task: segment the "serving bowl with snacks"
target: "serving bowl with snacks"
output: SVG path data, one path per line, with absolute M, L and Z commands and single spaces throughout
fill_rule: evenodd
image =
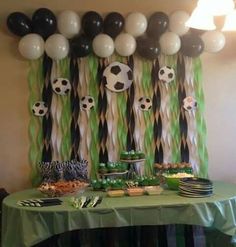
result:
M 60 197 L 75 194 L 79 193 L 83 193 L 86 187 L 90 185 L 88 183 L 77 180 L 75 181 L 61 181 L 49 183 L 42 183 L 38 188 L 38 190 L 44 194 L 49 197 Z
M 128 188 L 126 189 L 127 195 L 132 196 L 139 196 L 143 195 L 145 191 L 144 188 L 138 187 L 131 187 L 133 188 Z
M 108 196 L 111 197 L 121 197 L 125 195 L 125 191 L 123 190 L 109 190 L 107 193 Z
M 164 179 L 166 184 L 167 184 L 168 188 L 172 190 L 178 190 L 179 186 L 179 182 L 181 178 L 187 178 L 194 177 L 194 175 L 189 173 L 182 172 L 182 173 L 167 174 L 163 174 Z
M 160 195 L 162 193 L 163 189 L 162 187 L 158 186 L 145 186 L 144 189 L 146 193 L 146 194 L 151 195 Z

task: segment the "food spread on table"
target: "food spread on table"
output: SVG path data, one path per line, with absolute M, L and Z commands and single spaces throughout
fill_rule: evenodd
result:
M 100 204 L 105 196 L 111 198 L 115 197 L 152 195 L 157 196 L 161 194 L 164 190 L 176 190 L 178 195 L 189 197 L 200 197 L 211 196 L 213 192 L 212 181 L 194 177 L 191 164 L 183 162 L 181 163 L 154 164 L 154 175 L 140 175 L 134 169 L 135 175 L 131 180 L 126 174 L 130 168 L 128 164 L 134 161 L 145 160 L 145 156 L 144 152 L 131 150 L 132 151 L 122 151 L 120 155 L 120 159 L 125 161 L 121 161 L 102 163 L 98 163 L 98 177 L 89 181 L 81 178 L 86 178 L 86 168 L 83 163 L 82 169 L 83 175 L 80 176 L 78 168 L 80 163 L 76 161 L 64 163 L 55 162 L 50 165 L 47 163 L 45 168 L 41 163 L 42 174 L 44 179 L 37 189 L 49 198 L 34 198 L 18 201 L 17 205 L 21 206 L 34 207 L 61 206 L 63 200 L 54 197 L 72 196 L 69 201 L 71 206 L 77 209 L 89 208 L 93 208 Z M 95 192 L 92 196 L 84 194 L 86 190 Z M 61 175 L 55 178 L 55 173 Z

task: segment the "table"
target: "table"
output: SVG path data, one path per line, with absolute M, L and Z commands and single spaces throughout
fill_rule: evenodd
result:
M 214 182 L 214 195 L 206 198 L 187 198 L 179 196 L 176 191 L 165 190 L 162 195 L 152 196 L 148 196 L 112 198 L 107 197 L 104 192 L 99 192 L 104 198 L 102 202 L 96 208 L 75 210 L 69 203 L 70 197 L 62 197 L 63 205 L 57 206 L 38 208 L 20 207 L 15 204 L 19 200 L 34 198 L 42 198 L 42 194 L 35 189 L 31 189 L 15 193 L 5 198 L 3 204 L 2 227 L 2 247 L 30 246 L 40 242 L 56 234 L 77 229 L 87 229 L 109 227 L 137 226 L 146 225 L 186 224 L 213 227 L 228 235 L 232 236 L 232 241 L 236 242 L 236 185 L 222 182 Z M 94 195 L 95 191 L 86 191 L 86 195 Z

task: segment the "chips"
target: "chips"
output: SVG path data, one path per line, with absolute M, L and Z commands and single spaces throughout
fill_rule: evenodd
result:
M 56 197 L 61 196 L 73 193 L 83 189 L 89 185 L 88 183 L 82 182 L 78 180 L 74 180 L 76 181 L 60 181 L 53 183 L 42 183 L 39 187 L 38 189 L 43 193 L 49 195 L 47 196 Z

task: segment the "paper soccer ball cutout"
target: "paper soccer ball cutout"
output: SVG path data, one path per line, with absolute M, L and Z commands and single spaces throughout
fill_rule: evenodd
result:
M 32 111 L 35 116 L 43 116 L 47 113 L 48 109 L 48 108 L 45 102 L 41 101 L 39 101 L 35 103 L 32 107 Z
M 169 83 L 175 79 L 175 73 L 174 69 L 168 66 L 165 66 L 163 67 L 159 70 L 158 75 L 160 80 L 165 83 Z
M 152 100 L 150 98 L 146 97 L 141 97 L 138 101 L 139 105 L 139 109 L 143 111 L 147 111 L 151 109 L 152 105 Z
M 103 73 L 103 79 L 102 79 L 105 85 L 110 91 L 115 92 L 120 92 L 124 91 L 130 87 L 132 83 L 133 78 L 133 74 L 132 71 L 129 66 L 126 65 L 119 62 L 114 62 L 110 64 L 110 65 L 106 67 Z
M 52 88 L 55 93 L 61 95 L 65 95 L 69 93 L 71 89 L 71 85 L 69 80 L 65 78 L 56 78 L 52 83 Z
M 95 104 L 94 102 L 94 98 L 90 96 L 86 96 L 82 97 L 80 102 L 81 108 L 82 109 L 86 111 L 88 111 L 93 108 Z
M 190 96 L 186 97 L 183 101 L 183 108 L 187 111 L 195 110 L 197 107 L 197 102 L 193 97 Z

